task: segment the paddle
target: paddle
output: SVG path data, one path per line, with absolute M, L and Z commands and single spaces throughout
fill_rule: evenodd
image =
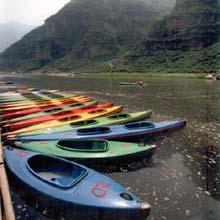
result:
M 4 219 L 9 220 L 15 220 L 15 216 L 12 204 L 9 188 L 6 171 L 5 170 L 4 162 L 3 157 L 3 152 L 1 138 L 1 129 L 0 131 L 0 183 L 1 195 L 3 203 L 2 208 L 3 206 L 3 210 L 1 210 L 4 214 Z

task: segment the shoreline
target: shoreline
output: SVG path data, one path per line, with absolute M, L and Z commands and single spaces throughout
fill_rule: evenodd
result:
M 38 72 L 28 72 L 24 73 L 6 72 L 0 72 L 0 76 L 8 75 L 12 76 L 29 74 L 30 75 L 43 75 L 47 76 L 64 77 L 101 77 L 120 78 L 155 78 L 159 77 L 164 78 L 186 78 L 201 79 L 205 79 L 206 73 L 179 73 L 159 72 L 111 72 L 91 73 L 87 73 L 67 72 L 44 72 L 46 73 Z

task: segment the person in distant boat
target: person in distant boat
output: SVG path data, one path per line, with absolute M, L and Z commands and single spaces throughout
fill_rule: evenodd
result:
M 207 74 L 205 78 L 208 79 L 215 80 L 216 79 L 214 74 L 212 72 L 208 74 L 208 76 Z
M 141 86 L 143 86 L 144 82 L 143 84 L 143 80 L 138 80 L 136 83 Z

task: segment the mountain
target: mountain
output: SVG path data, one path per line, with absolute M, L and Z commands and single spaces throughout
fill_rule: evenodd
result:
M 119 56 L 132 47 L 143 38 L 152 23 L 161 18 L 160 11 L 142 0 L 73 0 L 67 4 L 56 14 L 48 18 L 43 26 L 38 27 L 25 36 L 19 41 L 6 50 L 0 57 L 0 69 L 22 70 L 27 71 L 42 68 L 53 68 L 65 70 L 73 69 L 77 70 L 86 65 L 91 65 L 115 58 Z
M 146 71 L 150 70 L 161 71 L 220 71 L 220 62 L 219 64 L 220 52 L 219 48 L 220 30 L 220 7 L 219 0 L 177 0 L 176 4 L 172 12 L 167 16 L 154 24 L 148 33 L 147 37 L 138 44 L 130 53 L 126 55 L 121 64 L 132 71 L 138 67 L 139 71 Z M 133 66 L 130 65 L 131 62 Z
M 0 52 L 4 51 L 7 48 L 17 41 L 21 39 L 23 36 L 34 28 L 33 26 L 27 25 L 17 22 L 10 22 L 6 23 L 0 23 Z
M 146 3 L 154 8 L 156 8 L 162 12 L 166 14 L 170 12 L 173 8 L 176 2 L 176 0 L 139 0 L 144 2 Z
M 172 13 L 161 21 L 156 23 L 148 35 L 148 37 L 145 42 L 145 46 L 149 47 L 149 51 L 155 51 L 163 49 L 174 50 L 192 50 L 201 49 L 205 47 L 209 46 L 219 41 L 220 27 L 220 8 L 217 0 L 177 0 L 176 4 Z

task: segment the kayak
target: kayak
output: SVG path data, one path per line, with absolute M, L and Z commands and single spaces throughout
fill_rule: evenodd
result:
M 78 103 L 74 104 L 65 106 L 61 108 L 62 107 L 53 108 L 40 112 L 27 115 L 22 117 L 18 117 L 10 120 L 2 121 L 2 124 L 6 124 L 9 123 L 9 124 L 18 122 L 29 119 L 40 117 L 55 113 L 58 113 L 62 111 L 69 110 L 77 109 L 82 108 L 93 105 L 97 105 L 98 103 L 98 101 L 88 101 L 90 102 Z
M 40 195 L 46 198 L 44 201 L 59 205 L 67 210 L 74 216 L 77 214 L 85 216 L 86 215 L 93 219 L 106 219 L 111 220 L 123 217 L 130 217 L 141 219 L 149 215 L 150 208 L 149 204 L 140 200 L 137 196 L 133 194 L 113 180 L 100 173 L 74 162 L 56 157 L 7 147 L 5 148 L 3 153 L 6 164 L 9 171 L 15 178 L 19 182 L 24 186 L 24 189 L 29 190 L 30 196 L 37 197 Z
M 87 106 L 82 108 L 72 109 L 61 111 L 43 116 L 29 119 L 18 122 L 7 124 L 2 128 L 8 131 L 13 131 L 27 127 L 38 124 L 54 120 L 58 120 L 63 118 L 64 116 L 67 117 L 71 117 L 77 115 L 75 114 L 80 114 L 91 111 L 100 110 L 106 110 L 104 109 L 113 106 L 113 103 L 109 102 L 105 102 L 107 103 L 102 103 L 97 105 Z
M 94 161 L 102 161 L 106 162 L 118 160 L 137 158 L 141 158 L 146 157 L 152 155 L 154 148 L 155 150 L 155 145 L 144 145 L 132 143 L 115 142 L 111 141 L 101 140 L 80 140 L 70 139 L 68 140 L 49 141 L 19 142 L 15 142 L 15 146 L 23 149 L 40 153 L 44 154 L 48 154 L 76 161 L 90 161 L 94 163 Z
M 150 137 L 153 135 L 168 131 L 170 131 L 185 127 L 187 121 L 183 120 L 178 120 L 176 121 L 152 122 L 148 122 L 144 121 L 132 123 L 121 125 L 105 126 L 89 128 L 83 128 L 65 132 L 61 132 L 49 134 L 43 134 L 39 135 L 15 137 L 10 140 L 35 141 L 46 141 L 50 140 L 69 139 L 97 139 L 118 140 L 135 141 L 142 137 L 145 138 Z
M 67 98 L 75 96 L 77 97 L 77 95 L 71 94 L 65 94 L 63 95 L 59 94 L 55 94 L 52 96 L 45 95 L 42 93 L 38 94 L 32 93 L 27 95 L 22 95 L 20 98 L 16 97 L 8 99 L 3 98 L 2 97 L 0 101 L 1 105 L 1 106 L 5 106 L 20 105 L 24 105 L 24 104 L 36 101 L 48 101 L 54 99 L 58 99 Z
M 59 126 L 75 122 L 79 122 L 85 120 L 99 117 L 109 115 L 115 114 L 121 112 L 123 108 L 123 106 L 114 106 L 112 107 L 111 107 L 103 109 L 99 109 L 86 112 L 79 114 L 75 114 L 71 116 L 64 116 L 56 120 L 54 120 L 39 124 L 31 126 L 21 129 L 3 134 L 5 136 L 9 135 L 13 135 L 26 132 L 33 131 L 37 130 L 38 129 L 53 127 Z
M 144 120 L 149 117 L 151 116 L 152 112 L 151 110 L 147 111 L 141 112 L 127 114 L 125 113 L 121 113 L 109 116 L 102 117 L 93 119 L 89 119 L 84 121 L 69 123 L 65 125 L 54 127 L 50 127 L 42 129 L 35 130 L 35 131 L 18 134 L 18 136 L 34 135 L 43 134 L 49 134 L 59 132 L 70 131 L 74 129 L 83 128 L 94 127 L 108 125 L 124 124 L 125 123 L 134 122 Z
M 38 106 L 42 106 L 47 105 L 52 103 L 56 104 L 57 103 L 61 103 L 66 102 L 71 100 L 75 100 L 76 101 L 84 98 L 88 98 L 89 97 L 81 96 L 71 96 L 67 98 L 57 98 L 49 100 L 32 101 L 30 102 L 20 103 L 8 105 L 1 105 L 0 109 L 2 112 L 7 111 L 13 111 L 17 110 L 30 108 Z
M 22 110 L 31 109 L 37 107 L 43 107 L 52 104 L 57 105 L 55 104 L 67 103 L 67 104 L 72 102 L 73 101 L 79 101 L 86 98 L 88 99 L 90 97 L 79 97 L 75 98 L 71 97 L 71 98 L 60 99 L 50 100 L 45 100 L 38 102 L 27 103 L 24 105 L 17 106 L 11 107 L 4 107 L 0 108 L 0 112 L 3 114 L 13 113 L 14 112 Z
M 71 100 L 66 103 L 60 103 L 62 104 L 55 103 L 57 104 L 51 104 L 43 106 L 38 106 L 33 108 L 22 110 L 17 111 L 13 112 L 10 112 L 6 114 L 2 114 L 0 117 L 3 120 L 1 121 L 13 119 L 19 117 L 25 116 L 30 114 L 37 113 L 44 111 L 51 110 L 53 108 L 63 107 L 68 105 L 75 105 L 80 103 L 84 103 L 93 100 L 90 98 L 86 98 L 79 100 L 80 101 Z
M 119 85 L 139 85 L 135 82 L 119 82 Z
M 62 95 L 54 93 L 54 96 L 52 97 L 45 95 L 42 92 L 40 93 L 33 92 L 33 93 L 18 94 L 17 96 L 10 96 L 8 97 L 4 96 L 0 96 L 1 97 L 0 104 L 10 104 L 23 103 L 32 101 L 45 100 L 51 100 L 53 98 L 62 98 L 72 96 L 74 96 L 69 94 L 64 94 Z

